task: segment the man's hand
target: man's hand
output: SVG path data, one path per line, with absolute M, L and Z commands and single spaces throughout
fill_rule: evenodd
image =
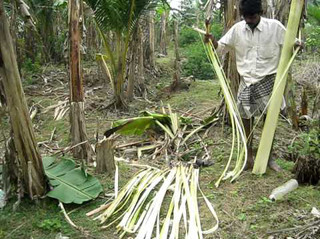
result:
M 204 38 L 204 42 L 207 43 L 209 43 L 210 39 L 213 43 L 214 42 L 214 38 L 212 34 L 205 34 Z
M 305 45 L 303 41 L 297 40 L 296 41 L 294 45 L 294 49 L 297 49 L 299 46 L 300 50 L 300 51 L 304 49 Z
M 217 49 L 218 47 L 218 43 L 215 38 L 214 38 L 212 34 L 205 34 L 204 39 L 204 41 L 206 44 L 209 43 L 210 39 L 212 43 L 214 48 Z

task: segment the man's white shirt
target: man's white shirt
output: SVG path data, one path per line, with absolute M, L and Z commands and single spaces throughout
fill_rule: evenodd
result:
M 286 30 L 285 28 L 278 20 L 261 17 L 259 24 L 256 27 L 253 32 L 244 20 L 237 23 L 218 41 L 218 52 L 222 53 L 234 48 L 236 55 L 236 63 L 238 72 L 243 79 L 247 86 L 256 83 L 261 80 L 266 76 L 276 73 Z

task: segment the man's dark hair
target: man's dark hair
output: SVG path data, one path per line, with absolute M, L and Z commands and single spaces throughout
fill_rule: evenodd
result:
M 240 5 L 240 14 L 243 16 L 251 16 L 255 14 L 262 14 L 263 10 L 262 9 L 262 5 L 261 0 L 241 0 Z

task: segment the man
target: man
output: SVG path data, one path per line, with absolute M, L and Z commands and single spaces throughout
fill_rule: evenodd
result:
M 248 148 L 248 155 L 247 168 L 252 168 L 254 163 L 252 145 L 252 129 L 255 116 L 260 116 L 265 108 L 272 92 L 276 73 L 280 57 L 282 44 L 283 44 L 286 29 L 278 20 L 261 17 L 262 11 L 262 5 L 260 0 L 242 0 L 240 3 L 240 13 L 244 20 L 237 23 L 217 42 L 211 34 L 205 36 L 205 41 L 211 40 L 218 52 L 222 53 L 231 49 L 235 49 L 237 70 L 241 78 L 238 92 L 237 101 L 238 108 L 241 116 L 248 140 L 247 146 Z M 268 164 L 270 168 L 276 171 L 282 170 L 270 157 Z M 284 109 L 284 100 L 282 107 Z

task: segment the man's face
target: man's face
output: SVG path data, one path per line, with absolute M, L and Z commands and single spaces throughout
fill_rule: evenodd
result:
M 245 15 L 244 18 L 245 21 L 252 30 L 257 26 L 260 20 L 260 16 L 259 14 L 255 14 L 253 15 Z

